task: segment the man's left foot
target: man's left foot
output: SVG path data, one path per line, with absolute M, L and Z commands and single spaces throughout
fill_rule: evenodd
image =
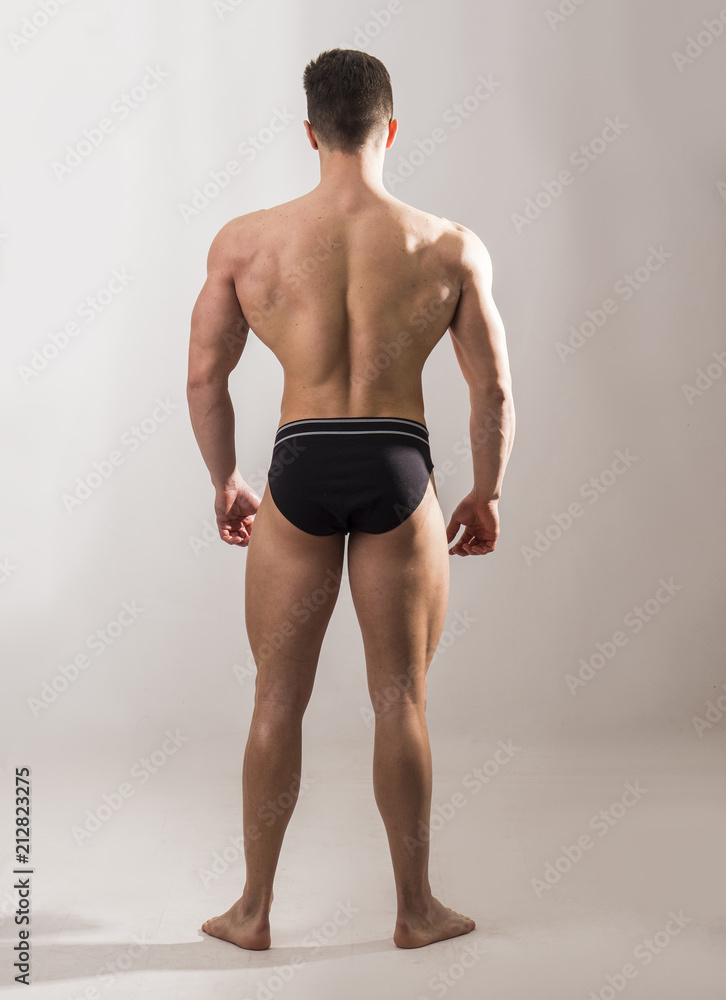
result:
M 224 914 L 211 918 L 202 924 L 201 930 L 210 935 L 230 942 L 242 948 L 253 950 L 264 950 L 269 948 L 271 940 L 268 914 L 266 910 L 255 912 L 244 912 L 241 898 Z

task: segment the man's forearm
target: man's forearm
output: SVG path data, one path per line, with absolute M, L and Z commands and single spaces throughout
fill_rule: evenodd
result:
M 213 485 L 218 489 L 234 486 L 241 478 L 236 462 L 235 439 L 235 418 L 233 406 L 226 383 L 212 382 L 188 384 L 187 397 L 192 427 L 204 461 L 209 471 Z
M 515 427 L 515 413 L 511 393 L 489 393 L 471 389 L 470 394 L 471 409 L 470 430 L 474 477 L 474 493 L 477 499 L 485 501 L 498 499 L 501 493 L 502 482 L 514 439 Z

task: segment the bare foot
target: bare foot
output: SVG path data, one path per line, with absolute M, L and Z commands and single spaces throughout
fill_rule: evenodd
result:
M 426 911 L 410 911 L 405 913 L 399 912 L 393 937 L 395 944 L 401 948 L 418 948 L 434 942 L 469 933 L 476 926 L 474 920 L 456 912 L 432 897 Z
M 264 950 L 269 948 L 271 942 L 269 920 L 267 910 L 244 912 L 241 898 L 225 913 L 205 921 L 202 925 L 201 930 L 210 935 L 230 942 L 242 948 L 253 950 Z

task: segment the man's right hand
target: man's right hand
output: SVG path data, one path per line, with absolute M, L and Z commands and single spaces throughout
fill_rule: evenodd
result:
M 461 526 L 465 529 L 460 539 L 449 549 L 449 553 L 463 556 L 485 554 L 494 550 L 499 533 L 498 499 L 486 501 L 477 499 L 472 492 L 459 503 L 453 513 L 447 529 L 447 543 L 452 543 Z
M 259 495 L 240 477 L 225 487 L 216 487 L 215 508 L 216 519 L 220 538 L 229 544 L 246 547 L 249 543 L 255 515 L 261 501 Z

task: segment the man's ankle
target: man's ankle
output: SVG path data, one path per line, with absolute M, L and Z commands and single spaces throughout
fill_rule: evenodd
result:
M 400 913 L 424 913 L 429 909 L 432 898 L 431 891 L 418 891 L 416 892 L 404 893 L 398 896 L 398 909 Z
M 242 908 L 245 915 L 250 915 L 269 912 L 272 900 L 272 896 L 270 892 L 256 891 L 254 892 L 245 888 L 242 898 Z

